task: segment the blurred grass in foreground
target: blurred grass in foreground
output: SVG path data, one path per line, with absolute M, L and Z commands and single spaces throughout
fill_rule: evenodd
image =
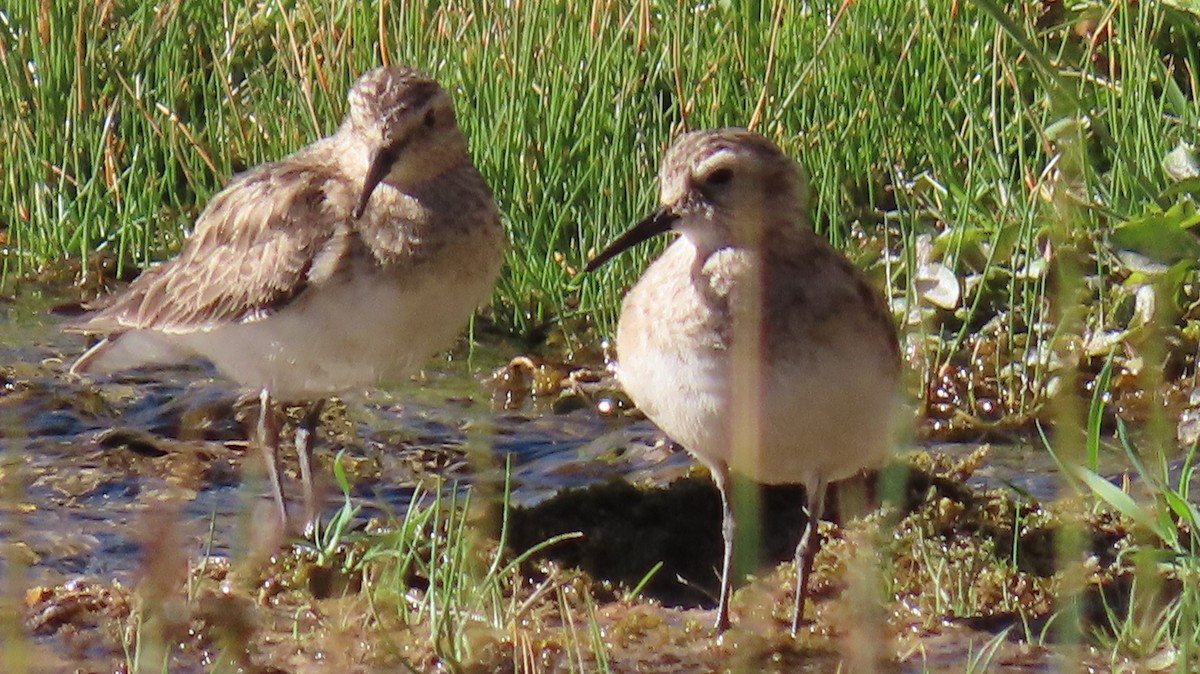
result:
M 1114 376 L 1158 382 L 1194 372 L 1200 319 L 1193 237 L 1200 110 L 1196 16 L 1177 4 L 1044 2 L 999 9 L 991 3 L 725 3 L 463 3 L 441 6 L 400 3 L 199 1 L 54 3 L 17 0 L 0 11 L 0 263 L 7 278 L 101 250 L 123 264 L 141 264 L 170 255 L 205 202 L 232 173 L 292 151 L 334 128 L 344 108 L 344 91 L 359 73 L 381 62 L 404 62 L 427 70 L 453 91 L 478 164 L 497 192 L 514 245 L 491 312 L 499 325 L 527 336 L 560 319 L 570 331 L 585 329 L 591 316 L 603 334 L 616 319 L 618 288 L 632 281 L 654 249 L 616 261 L 596 276 L 575 276 L 587 255 L 653 207 L 658 159 L 670 138 L 686 128 L 751 125 L 803 161 L 813 179 L 813 223 L 875 275 L 892 297 L 927 407 L 940 374 L 963 359 L 976 375 L 958 385 L 959 410 L 985 420 L 1034 417 L 1054 393 L 1070 393 L 1118 352 Z M 1156 598 L 1161 581 L 1141 581 L 1158 570 L 1182 579 L 1184 590 L 1156 613 L 1156 601 L 1113 617 L 1113 653 L 1179 649 L 1172 661 L 1184 669 L 1196 659 L 1195 512 L 1185 492 L 1150 466 L 1158 509 L 1148 514 L 1085 471 L 1075 477 L 1106 505 L 1144 528 L 1135 559 L 1139 594 Z M 1079 441 L 1082 406 L 1060 405 L 1057 444 L 1071 467 L 1099 451 L 1099 422 Z M 1153 443 L 1161 461 L 1174 444 L 1162 422 Z M 1080 541 L 1064 540 L 1064 557 L 1082 551 Z M 1080 610 L 1065 596 L 1064 623 Z

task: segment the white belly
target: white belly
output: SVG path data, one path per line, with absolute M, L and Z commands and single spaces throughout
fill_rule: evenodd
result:
M 727 327 L 691 278 L 693 254 L 685 239 L 678 240 L 654 263 L 626 297 L 617 334 L 618 377 L 632 400 L 669 436 L 710 467 L 721 465 L 763 484 L 813 484 L 813 479 L 837 480 L 882 463 L 891 445 L 897 405 L 896 369 L 886 339 L 863 339 L 853 326 L 824 335 L 819 344 L 811 334 L 797 333 L 794 346 L 779 347 L 771 360 L 758 355 L 759 368 L 731 364 L 731 349 L 725 347 Z M 735 377 L 757 378 L 758 383 L 735 387 L 755 398 L 744 403 L 732 401 Z
M 704 350 L 622 350 L 619 342 L 619 379 L 634 402 L 668 435 L 710 466 L 716 461 L 729 467 L 732 471 L 764 484 L 811 483 L 818 475 L 827 481 L 845 478 L 866 467 L 882 464 L 890 446 L 896 405 L 895 381 L 879 375 L 878 368 L 853 353 L 833 353 L 804 367 L 789 367 L 781 371 L 764 370 L 757 400 L 743 407 L 732 402 L 728 351 Z M 748 433 L 737 434 L 741 442 L 734 443 L 734 423 L 747 423 Z
M 250 390 L 266 388 L 278 399 L 306 399 L 369 386 L 384 380 L 394 380 L 416 370 L 437 350 L 447 348 L 478 306 L 487 299 L 495 278 L 484 273 L 470 283 L 458 276 L 452 284 L 443 279 L 406 275 L 406 282 L 364 274 L 318 289 L 266 319 L 176 337 L 188 347 L 212 362 L 226 376 Z
M 438 350 L 448 348 L 479 305 L 487 301 L 499 271 L 499 258 L 473 269 L 457 265 L 429 265 L 402 275 L 363 271 L 309 290 L 290 304 L 261 319 L 187 333 L 164 333 L 151 330 L 130 331 L 111 338 L 88 368 L 94 371 L 111 371 L 144 365 L 177 362 L 196 354 L 212 362 L 221 373 L 249 391 L 268 390 L 279 400 L 304 400 L 367 387 L 386 380 L 396 380 L 414 371 Z

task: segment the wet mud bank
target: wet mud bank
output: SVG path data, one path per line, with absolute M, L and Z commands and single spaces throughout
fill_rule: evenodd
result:
M 986 649 L 995 671 L 1053 671 L 1067 658 L 1108 667 L 1103 635 L 1148 591 L 1134 583 L 1136 566 L 1122 554 L 1139 535 L 1128 520 L 1067 492 L 1052 460 L 1027 446 L 940 445 L 903 455 L 886 472 L 832 493 L 813 582 L 815 602 L 799 640 L 786 636 L 794 579 L 790 559 L 804 520 L 801 488 L 770 488 L 745 501 L 757 509 L 734 600 L 735 629 L 717 643 L 711 627 L 720 550 L 719 497 L 704 472 L 630 409 L 604 369 L 527 356 L 511 359 L 512 345 L 460 349 L 413 381 L 330 404 L 323 414 L 315 464 L 324 507 L 321 534 L 304 538 L 271 531 L 265 483 L 245 431 L 253 408 L 200 365 L 84 381 L 64 374 L 83 341 L 60 335 L 40 304 L 14 297 L 0 331 L 0 449 L 4 456 L 3 573 L 12 580 L 6 601 L 21 618 L 20 660 L 29 671 L 131 671 L 167 663 L 168 671 L 327 671 L 336 664 L 357 671 L 559 671 L 607 669 L 615 671 L 827 671 L 856 664 L 888 672 L 961 667 Z M 1180 578 L 1167 572 L 1153 588 L 1158 606 L 1177 595 Z M 285 448 L 286 489 L 297 494 L 298 473 L 290 448 Z M 1074 606 L 1077 639 L 1062 629 L 1064 606 Z

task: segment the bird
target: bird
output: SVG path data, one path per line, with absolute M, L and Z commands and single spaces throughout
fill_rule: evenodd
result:
M 808 186 L 802 168 L 769 139 L 746 129 L 724 128 L 683 133 L 666 151 L 659 174 L 660 205 L 652 214 L 619 236 L 584 266 L 589 273 L 636 244 L 671 230 L 679 235 L 648 267 L 622 300 L 615 341 L 617 378 L 634 404 L 672 440 L 680 444 L 708 469 L 721 496 L 723 553 L 715 630 L 720 635 L 728 629 L 735 522 L 730 497 L 731 474 L 762 484 L 804 484 L 808 519 L 795 551 L 796 591 L 791 633 L 794 637 L 802 624 L 816 543 L 816 524 L 821 518 L 828 484 L 883 463 L 891 449 L 901 367 L 900 351 L 893 317 L 883 296 L 864 273 L 808 226 Z
M 295 435 L 304 492 L 305 528 L 311 527 L 317 514 L 312 482 L 311 448 L 324 400 L 331 395 L 362 389 L 412 373 L 437 351 L 448 347 L 476 310 L 489 299 L 502 266 L 507 238 L 491 188 L 472 162 L 449 95 L 433 78 L 415 69 L 392 64 L 364 72 L 348 90 L 348 112 L 335 132 L 279 160 L 261 164 L 236 176 L 208 202 L 176 257 L 143 272 L 122 291 L 98 299 L 65 329 L 100 337 L 71 367 L 72 374 L 108 373 L 135 367 L 171 364 L 200 357 L 258 401 L 257 443 L 265 463 L 281 527 L 286 531 L 288 516 L 277 459 L 283 402 L 306 406 Z

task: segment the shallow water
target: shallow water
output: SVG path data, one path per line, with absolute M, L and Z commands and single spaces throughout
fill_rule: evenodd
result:
M 52 585 L 80 577 L 133 584 L 147 568 L 141 550 L 161 551 L 162 517 L 166 515 L 172 542 L 184 547 L 187 559 L 198 560 L 208 555 L 235 559 L 252 553 L 273 510 L 256 452 L 248 449 L 244 422 L 257 408 L 238 404 L 239 392 L 203 364 L 85 380 L 66 374 L 70 362 L 87 347 L 84 337 L 63 334 L 48 310 L 58 295 L 34 288 L 0 302 L 0 505 L 0 540 L 7 548 L 0 573 L 22 564 L 28 585 Z M 513 501 L 521 505 L 535 504 L 562 490 L 620 478 L 660 486 L 694 471 L 688 454 L 673 447 L 647 422 L 604 416 L 591 404 L 561 415 L 546 406 L 509 411 L 494 403 L 488 377 L 517 350 L 505 344 L 444 355 L 413 380 L 351 396 L 328 410 L 316 445 L 316 472 L 327 516 L 342 502 L 330 470 L 335 452 L 341 450 L 355 504 L 363 507 L 363 517 L 404 510 L 419 483 L 428 487 L 443 479 L 500 490 L 509 460 Z M 985 462 L 969 477 L 972 487 L 1007 487 L 1039 500 L 1053 499 L 1063 486 L 1052 458 L 1042 449 L 1027 445 L 993 446 Z M 971 631 L 918 639 L 924 662 L 960 661 L 991 635 Z M 299 486 L 293 451 L 284 447 L 285 489 L 292 500 L 298 497 Z M 971 443 L 929 447 L 936 452 L 965 457 L 979 447 Z M 1040 654 L 1023 671 L 1052 670 Z M 911 653 L 905 671 L 922 671 Z M 714 512 L 710 534 L 719 530 Z
M 24 292 L 0 305 L 0 452 L 4 457 L 4 540 L 21 545 L 34 582 L 56 582 L 78 574 L 129 581 L 139 568 L 139 540 L 150 513 L 175 510 L 182 540 L 192 542 L 194 554 L 236 555 L 250 528 L 247 513 L 266 514 L 271 506 L 256 452 L 247 452 L 246 430 L 237 415 L 253 415 L 255 408 L 237 406 L 238 390 L 202 364 L 83 380 L 65 373 L 72 359 L 86 348 L 86 338 L 62 333 L 48 310 L 56 298 L 50 293 Z M 342 502 L 331 475 L 332 450 L 343 450 L 355 501 L 367 515 L 406 508 L 418 481 L 436 473 L 452 480 L 503 482 L 504 457 L 510 457 L 514 501 L 528 505 L 565 488 L 621 476 L 664 482 L 689 471 L 687 454 L 669 449 L 649 423 L 612 420 L 587 407 L 565 414 L 505 411 L 492 404 L 485 379 L 512 351 L 499 347 L 443 356 L 412 381 L 347 397 L 333 442 L 319 433 L 315 459 L 328 513 Z M 293 451 L 283 449 L 288 498 L 299 496 Z
M 71 361 L 87 347 L 85 337 L 63 333 L 49 309 L 59 297 L 53 290 L 26 289 L 0 304 L 0 441 L 6 509 L 3 538 L 27 547 L 26 558 L 35 582 L 53 582 L 79 574 L 127 580 L 138 570 L 139 532 L 145 528 L 147 512 L 176 511 L 183 540 L 193 541 L 194 554 L 236 555 L 240 537 L 255 535 L 250 513 L 265 519 L 271 506 L 257 453 L 248 450 L 244 420 L 256 413 L 253 406 L 238 405 L 239 391 L 202 364 L 83 380 L 66 374 Z M 512 499 L 519 505 L 531 505 L 561 490 L 621 477 L 660 485 L 687 474 L 693 465 L 686 453 L 671 447 L 649 422 L 606 418 L 589 405 L 563 415 L 531 409 L 507 412 L 492 402 L 487 377 L 516 350 L 504 344 L 444 354 L 413 380 L 347 397 L 334 429 L 319 434 L 315 460 L 327 514 L 342 502 L 329 469 L 335 450 L 343 450 L 355 502 L 368 515 L 402 511 L 409 503 L 416 483 L 433 475 L 499 487 L 510 456 Z M 993 446 L 984 465 L 971 477 L 972 487 L 1008 487 L 1038 499 L 1051 499 L 1063 487 L 1052 459 L 1044 450 L 1027 445 Z M 299 488 L 293 451 L 284 447 L 285 489 L 294 498 Z M 930 448 L 951 455 L 968 455 L 977 445 L 945 444 Z

